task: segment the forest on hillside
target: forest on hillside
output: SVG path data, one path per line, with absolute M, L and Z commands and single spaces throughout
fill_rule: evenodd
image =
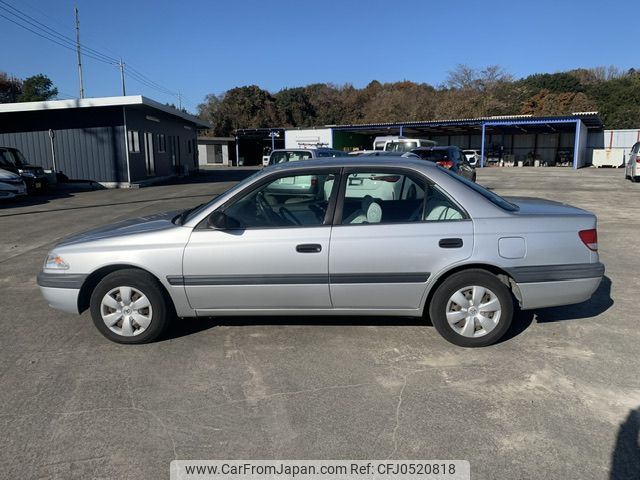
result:
M 540 73 L 517 79 L 497 65 L 476 69 L 460 64 L 455 70 L 449 73 L 443 85 L 435 86 L 406 80 L 392 83 L 383 83 L 373 80 L 365 88 L 356 88 L 349 84 L 339 85 L 320 83 L 294 88 L 288 88 L 272 93 L 255 85 L 233 88 L 220 95 L 210 94 L 199 107 L 199 116 L 212 124 L 211 135 L 226 136 L 240 128 L 281 127 L 303 127 L 339 124 L 472 118 L 499 115 L 531 114 L 540 116 L 569 114 L 574 112 L 599 111 L 607 129 L 640 128 L 640 71 L 633 69 L 623 71 L 615 67 L 599 67 L 554 73 Z

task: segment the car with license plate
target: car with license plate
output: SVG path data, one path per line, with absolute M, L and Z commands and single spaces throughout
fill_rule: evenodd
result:
M 44 171 L 41 167 L 29 164 L 25 157 L 19 149 L 12 147 L 6 147 L 0 146 L 0 168 L 12 172 L 21 176 L 25 183 L 29 192 L 36 192 L 44 190 L 48 185 L 48 180 Z
M 605 270 L 598 256 L 596 215 L 565 204 L 534 198 L 504 198 L 429 161 L 400 157 L 347 157 L 282 163 L 262 170 L 207 203 L 185 211 L 151 215 L 77 234 L 58 243 L 48 254 L 37 280 L 44 297 L 52 307 L 76 314 L 88 309 L 98 330 L 112 341 L 131 344 L 155 340 L 176 317 L 286 315 L 359 315 L 430 318 L 437 331 L 450 342 L 465 347 L 481 347 L 500 341 L 511 324 L 515 308 L 534 309 L 587 301 L 597 289 Z M 313 192 L 272 195 L 273 184 L 298 176 L 311 176 L 317 183 Z M 384 182 L 390 186 L 380 196 L 367 182 Z

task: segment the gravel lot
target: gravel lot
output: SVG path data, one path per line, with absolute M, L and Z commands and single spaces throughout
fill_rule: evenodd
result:
M 513 169 L 481 170 L 477 180 L 501 194 L 539 196 L 567 202 L 598 214 L 601 258 L 608 271 L 594 298 L 584 304 L 521 313 L 507 340 L 490 348 L 467 350 L 450 345 L 420 321 L 389 318 L 259 318 L 186 320 L 175 325 L 164 340 L 144 346 L 122 346 L 106 341 L 94 327 L 87 313 L 74 317 L 48 308 L 39 293 L 34 280 L 48 249 L 63 236 L 109 222 L 155 212 L 192 206 L 226 189 L 248 170 L 214 171 L 192 183 L 173 184 L 134 190 L 105 190 L 44 196 L 0 206 L 0 328 L 0 405 L 0 478 L 167 478 L 171 459 L 469 459 L 473 479 L 640 479 L 640 325 L 638 321 L 640 256 L 637 248 L 640 229 L 640 186 L 623 180 L 623 170 Z

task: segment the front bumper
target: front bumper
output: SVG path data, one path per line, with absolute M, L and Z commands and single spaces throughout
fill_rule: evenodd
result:
M 40 290 L 47 303 L 53 308 L 69 313 L 79 314 L 78 304 L 78 300 L 80 289 L 57 288 L 40 286 Z
M 49 305 L 53 308 L 70 313 L 79 313 L 78 302 L 81 287 L 86 279 L 87 275 L 83 274 L 53 273 L 48 273 L 42 271 L 38 273 L 37 280 L 41 293 Z

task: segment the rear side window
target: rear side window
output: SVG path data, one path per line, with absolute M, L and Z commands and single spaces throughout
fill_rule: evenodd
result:
M 465 219 L 464 213 L 435 187 L 427 184 L 420 179 L 402 173 L 388 172 L 359 172 L 349 174 L 346 180 L 345 196 L 342 200 L 343 211 L 342 220 L 342 225 L 367 224 L 382 224 L 403 223 L 427 221 L 448 221 Z

